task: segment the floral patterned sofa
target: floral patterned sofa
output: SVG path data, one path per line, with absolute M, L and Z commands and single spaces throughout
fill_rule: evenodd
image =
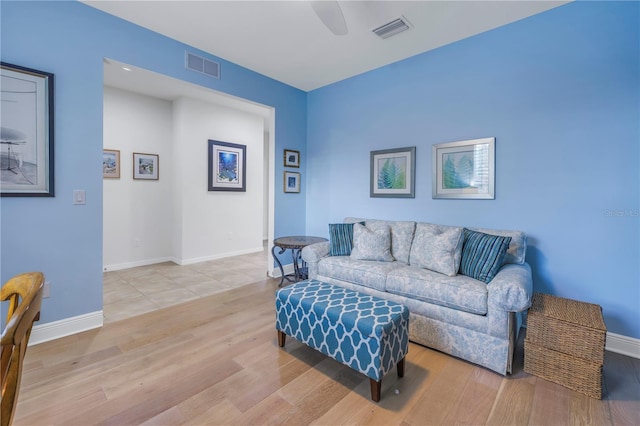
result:
M 408 306 L 410 313 L 409 334 L 410 340 L 485 367 L 503 375 L 511 373 L 514 348 L 521 319 L 519 313 L 530 307 L 532 296 L 532 276 L 530 267 L 525 261 L 527 237 L 523 232 L 458 227 L 408 221 L 390 221 L 370 219 L 346 218 L 343 224 L 330 224 L 330 241 L 307 246 L 302 251 L 302 258 L 307 264 L 310 278 L 391 300 Z

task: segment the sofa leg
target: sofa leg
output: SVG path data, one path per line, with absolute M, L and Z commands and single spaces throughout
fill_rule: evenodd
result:
M 278 343 L 279 347 L 284 347 L 285 345 L 286 338 L 286 334 L 283 332 L 279 330 L 277 331 L 278 337 Z
M 400 378 L 404 377 L 405 363 L 405 357 L 404 357 L 398 362 L 397 367 L 397 374 Z
M 382 380 L 378 381 L 375 380 L 370 378 L 371 398 L 374 402 L 379 402 L 380 400 L 381 388 L 381 384 Z

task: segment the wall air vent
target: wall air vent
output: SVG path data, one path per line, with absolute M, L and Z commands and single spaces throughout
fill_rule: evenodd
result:
M 409 22 L 402 15 L 400 17 L 389 22 L 379 27 L 372 30 L 374 33 L 383 39 L 385 39 L 400 33 L 407 30 L 411 28 Z
M 185 52 L 185 68 L 204 74 L 217 79 L 220 79 L 220 64 L 216 62 L 201 57 L 189 52 Z

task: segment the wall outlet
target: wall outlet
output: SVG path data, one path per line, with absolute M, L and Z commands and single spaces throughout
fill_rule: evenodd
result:
M 49 298 L 50 296 L 50 282 L 46 280 L 43 286 L 43 298 Z

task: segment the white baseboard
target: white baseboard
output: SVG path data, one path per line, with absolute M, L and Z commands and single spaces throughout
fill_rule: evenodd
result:
M 103 323 L 103 310 L 98 311 L 48 323 L 42 324 L 37 324 L 33 326 L 29 341 L 29 345 L 34 345 L 74 334 L 93 329 L 102 327 Z
M 606 334 L 606 345 L 605 349 L 609 351 L 640 359 L 640 339 L 630 337 L 609 332 Z
M 248 254 L 261 252 L 265 249 L 262 247 L 253 248 L 220 254 L 188 259 L 182 259 L 172 258 L 171 260 L 175 263 L 182 266 L 187 265 L 208 261 L 222 259 L 230 257 Z
M 103 265 L 103 271 L 106 272 L 127 269 L 136 267 L 145 266 L 166 262 L 172 262 L 182 266 L 189 265 L 212 260 L 216 260 L 236 256 L 260 252 L 264 250 L 264 247 L 259 247 L 220 254 L 188 259 L 181 259 L 173 257 L 167 257 L 141 260 L 139 261 L 108 265 Z
M 103 267 L 103 271 L 106 272 L 127 269 L 136 267 L 145 266 L 166 262 L 174 260 L 170 257 L 165 258 L 161 258 L 149 259 L 139 261 L 122 263 L 121 264 L 105 265 Z

